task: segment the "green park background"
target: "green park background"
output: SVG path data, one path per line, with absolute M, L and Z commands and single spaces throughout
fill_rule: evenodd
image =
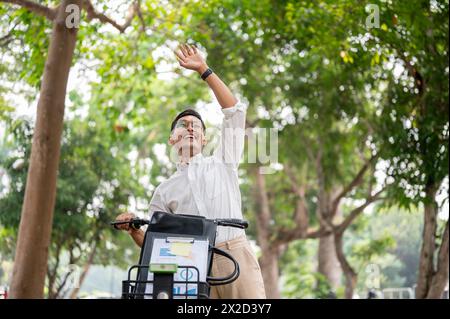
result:
M 249 163 L 247 150 L 239 168 L 243 215 L 251 223 L 247 233 L 257 252 L 269 298 L 366 298 L 370 290 L 380 298 L 440 298 L 448 289 L 449 248 L 448 244 L 449 46 L 449 0 L 380 1 L 332 0 L 226 0 L 0 1 L 0 292 L 10 289 L 15 256 L 26 253 L 17 249 L 20 222 L 25 210 L 37 218 L 23 229 L 33 233 L 46 223 L 51 226 L 43 294 L 44 298 L 77 298 L 120 297 L 120 286 L 129 266 L 137 262 L 140 252 L 126 233 L 114 231 L 108 223 L 122 212 L 131 211 L 146 218 L 154 188 L 176 170 L 167 143 L 172 119 L 188 106 L 197 109 L 205 119 L 212 144 L 218 131 L 222 117 L 218 103 L 197 73 L 181 69 L 172 51 L 180 43 L 196 44 L 214 70 L 241 100 L 248 104 L 247 127 L 257 134 L 264 129 L 274 129 L 278 136 L 276 162 Z M 37 136 L 60 142 L 60 150 L 42 154 L 59 163 L 55 187 L 51 182 L 29 190 L 38 196 L 34 203 L 25 193 L 32 149 L 44 141 Z M 57 24 L 61 6 L 72 2 L 82 4 L 79 25 L 63 38 Z M 79 275 L 80 288 L 69 285 L 75 272 Z M 64 111 L 59 121 L 47 114 Z M 52 73 L 68 80 L 67 89 Z M 262 174 L 261 167 L 270 168 L 271 174 Z M 53 206 L 48 195 L 56 192 Z

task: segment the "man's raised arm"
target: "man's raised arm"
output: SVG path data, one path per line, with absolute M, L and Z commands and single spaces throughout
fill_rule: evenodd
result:
M 232 168 L 237 168 L 243 153 L 244 147 L 246 110 L 246 106 L 233 95 L 230 90 L 215 73 L 211 73 L 206 79 L 206 81 L 214 93 L 221 107 L 224 114 L 224 119 L 222 125 L 222 131 L 219 145 L 214 152 L 214 156 L 220 159 L 227 164 L 231 164 Z M 194 70 L 201 75 L 208 69 L 206 61 L 204 60 L 195 46 L 180 45 L 180 49 L 175 53 L 181 66 L 188 69 Z
M 176 56 L 181 66 L 187 69 L 193 70 L 197 72 L 201 75 L 209 68 L 206 62 L 203 58 L 200 53 L 195 46 L 185 45 L 187 44 L 181 44 L 178 50 L 175 51 Z M 213 72 L 212 74 L 207 77 L 205 81 L 206 81 L 213 92 L 222 108 L 227 108 L 235 106 L 238 101 L 234 96 L 226 84 Z

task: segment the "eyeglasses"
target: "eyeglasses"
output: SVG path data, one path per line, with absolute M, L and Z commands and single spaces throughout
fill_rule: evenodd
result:
M 202 126 L 201 122 L 197 121 L 192 122 L 190 121 L 182 120 L 178 120 L 175 126 L 175 128 L 181 128 L 188 129 L 190 123 L 194 131 L 198 131 L 202 130 L 203 126 Z

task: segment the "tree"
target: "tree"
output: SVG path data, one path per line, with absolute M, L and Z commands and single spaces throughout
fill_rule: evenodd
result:
M 117 236 L 108 224 L 120 212 L 123 205 L 128 203 L 130 197 L 137 198 L 144 196 L 144 191 L 131 174 L 130 165 L 126 157 L 126 149 L 122 148 L 122 155 L 113 156 L 110 151 L 112 143 L 108 128 L 100 120 L 93 126 L 89 117 L 86 122 L 74 120 L 66 123 L 61 153 L 61 172 L 58 179 L 57 188 L 60 195 L 56 200 L 54 221 L 47 270 L 47 298 L 60 298 L 66 296 L 73 287 L 67 285 L 68 281 L 77 267 L 80 272 L 80 287 L 91 264 L 95 263 L 107 265 L 113 262 L 117 265 L 126 266 L 130 259 L 125 253 L 130 243 Z M 0 221 L 7 230 L 11 230 L 10 236 L 17 239 L 17 230 L 20 214 L 20 199 L 23 195 L 26 175 L 28 165 L 27 160 L 30 149 L 30 137 L 33 131 L 27 121 L 18 121 L 13 125 L 14 143 L 15 147 L 10 147 L 11 156 L 1 163 L 7 170 L 10 181 L 10 192 L 0 200 L 0 210 L 3 212 Z M 137 259 L 136 252 L 133 256 Z M 76 293 L 77 289 L 71 293 Z
M 38 108 L 38 113 L 34 138 L 33 149 L 31 155 L 29 174 L 23 207 L 22 222 L 20 227 L 11 287 L 11 298 L 37 298 L 42 297 L 48 253 L 47 249 L 50 238 L 56 187 L 56 176 L 58 164 L 60 139 L 64 112 L 64 101 L 67 81 L 76 40 L 77 28 L 65 28 L 65 21 L 68 15 L 65 8 L 69 5 L 81 6 L 81 1 L 62 1 L 62 5 L 58 9 L 53 9 L 27 1 L 7 1 L 19 4 L 53 21 L 53 31 L 48 54 L 47 65 L 44 72 Z M 34 227 L 40 223 L 41 227 Z
M 89 0 L 62 0 L 59 5 L 53 8 L 27 0 L 4 0 L 0 2 L 15 4 L 39 16 L 43 16 L 52 23 L 52 30 L 48 50 L 48 54 L 43 72 L 37 111 L 37 117 L 30 160 L 30 164 L 24 197 L 13 275 L 10 298 L 42 298 L 47 262 L 48 248 L 50 240 L 56 192 L 56 183 L 60 149 L 60 142 L 63 125 L 63 121 L 67 81 L 77 40 L 78 26 L 82 9 L 86 11 L 86 17 L 88 21 L 95 19 L 105 24 L 109 24 L 122 33 L 129 27 L 133 18 L 138 15 L 142 18 L 140 11 L 140 1 L 133 1 L 129 9 L 125 23 L 121 25 L 112 19 L 97 11 Z M 21 23 L 26 23 L 30 21 L 30 17 L 26 18 Z
M 384 77 L 386 88 L 376 127 L 376 143 L 383 148 L 382 157 L 389 162 L 387 174 L 394 182 L 391 196 L 393 204 L 399 203 L 405 207 L 422 204 L 424 208 L 424 227 L 416 294 L 416 298 L 440 298 L 448 280 L 449 256 L 449 247 L 448 220 L 438 235 L 438 227 L 436 195 L 448 174 L 449 109 L 448 104 L 449 81 L 448 76 L 448 1 L 436 1 L 430 2 L 416 1 L 408 4 L 404 3 L 389 4 L 382 7 L 382 13 L 387 20 L 381 29 L 373 30 L 373 42 L 381 44 L 383 48 L 380 53 L 384 60 L 389 60 L 401 70 L 400 76 L 390 72 Z
M 380 268 L 382 276 L 380 284 L 381 288 L 404 287 L 413 287 L 416 283 L 420 255 L 417 253 L 421 243 L 421 235 L 423 227 L 423 221 L 421 217 L 419 209 L 413 208 L 409 211 L 395 207 L 384 209 L 380 205 L 372 211 L 372 215 L 364 216 L 358 226 L 361 229 L 352 237 L 368 246 L 372 238 L 378 239 L 389 238 L 396 244 L 384 251 L 384 256 L 382 255 L 371 260 L 365 258 L 367 263 L 371 263 L 376 264 Z M 366 248 L 362 247 L 359 251 L 363 252 Z M 359 288 L 368 288 L 360 285 Z

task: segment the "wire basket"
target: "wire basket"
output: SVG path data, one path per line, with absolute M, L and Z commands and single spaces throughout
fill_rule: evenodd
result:
M 193 266 L 177 266 L 178 269 L 181 274 L 185 273 L 185 280 L 174 280 L 173 273 L 163 274 L 153 274 L 153 280 L 145 280 L 131 279 L 133 271 L 137 272 L 144 270 L 150 274 L 150 266 L 138 265 L 133 265 L 128 272 L 128 279 L 123 281 L 122 282 L 122 299 L 209 299 L 209 295 L 210 285 L 206 282 L 199 281 L 199 271 L 197 267 Z M 162 289 L 156 292 L 152 289 L 157 286 L 160 287 L 162 282 L 166 282 Z M 138 274 L 133 278 L 138 278 Z M 165 294 L 161 294 L 163 290 Z

